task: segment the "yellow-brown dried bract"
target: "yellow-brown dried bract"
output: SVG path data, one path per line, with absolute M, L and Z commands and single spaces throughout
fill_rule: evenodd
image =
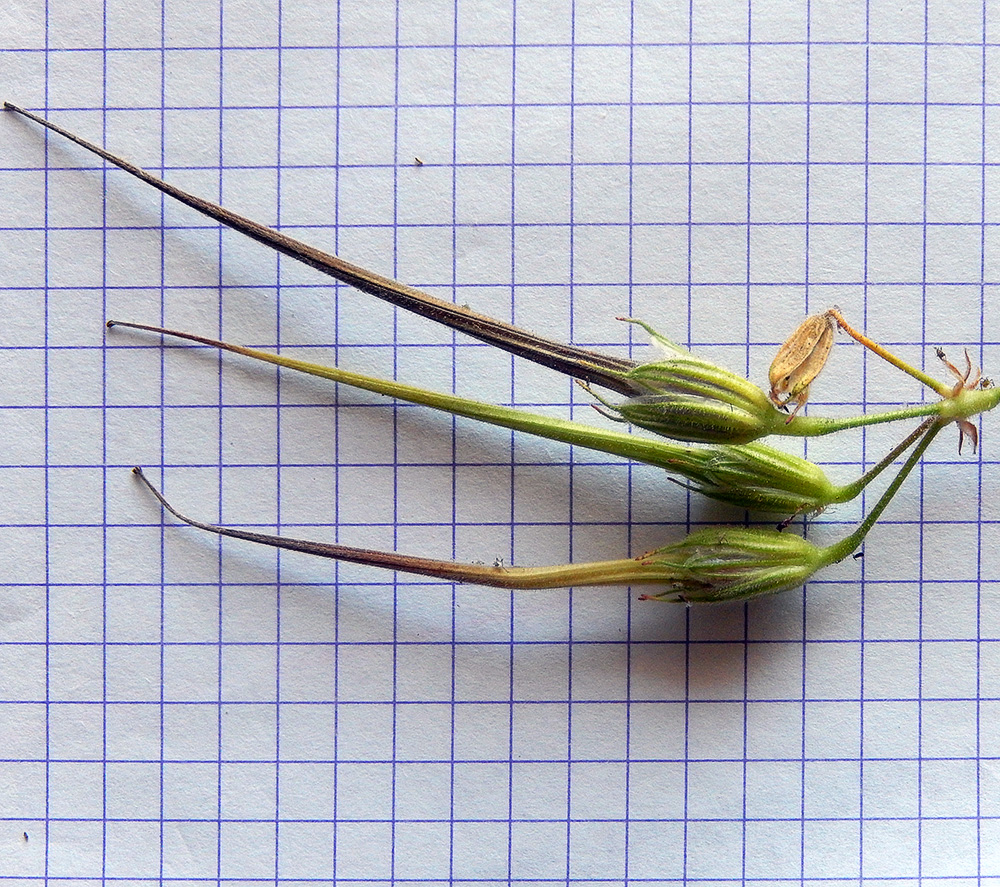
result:
M 769 372 L 771 387 L 769 397 L 776 406 L 783 407 L 792 401 L 797 405 L 787 421 L 790 421 L 806 402 L 810 385 L 825 365 L 834 341 L 838 323 L 834 311 L 828 311 L 807 318 L 782 345 L 772 363 Z

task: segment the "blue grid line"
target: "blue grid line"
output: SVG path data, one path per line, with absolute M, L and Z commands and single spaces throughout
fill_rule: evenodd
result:
M 399 591 L 398 574 L 392 573 L 393 612 L 392 647 L 392 764 L 390 807 L 391 812 L 389 874 L 393 880 L 397 880 L 398 741 L 399 735 L 398 706 L 399 668 L 398 645 L 398 597 Z M 394 57 L 393 74 L 394 101 L 392 109 L 392 157 L 398 164 L 399 154 L 400 48 L 399 44 L 400 32 L 399 26 L 400 0 L 395 0 L 395 44 L 390 47 Z M 392 530 L 393 550 L 398 550 L 399 494 L 399 404 L 394 400 L 392 404 L 392 460 L 393 526 Z M 398 276 L 399 248 L 399 178 L 398 167 L 394 167 L 392 174 L 392 277 Z M 397 346 L 399 340 L 398 311 L 394 310 L 392 321 L 392 343 Z M 392 379 L 398 378 L 398 351 L 394 350 L 392 361 Z
M 629 1 L 629 54 L 628 87 L 629 95 L 628 112 L 628 221 L 630 225 L 634 223 L 635 178 L 634 173 L 635 147 L 635 118 L 634 111 L 635 89 L 635 43 L 636 29 L 634 0 Z M 632 752 L 631 714 L 633 702 L 632 685 L 632 601 L 630 597 L 627 602 L 626 630 L 625 691 L 626 716 L 624 742 L 627 753 L 624 770 L 625 811 L 631 810 L 633 801 L 631 772 Z M 629 551 L 633 550 L 634 544 L 631 524 L 633 519 L 632 499 L 634 492 L 634 476 L 630 465 L 627 471 L 626 544 Z M 628 241 L 628 316 L 634 316 L 632 292 L 634 285 L 634 246 L 631 236 Z M 630 876 L 631 821 L 626 817 L 623 826 L 624 879 L 628 883 Z M 630 337 L 629 358 L 633 357 Z
M 748 43 L 746 59 L 746 87 L 747 91 L 746 114 L 747 139 L 746 146 L 746 197 L 745 202 L 746 258 L 745 268 L 747 281 L 751 280 L 751 257 L 753 246 L 751 238 L 752 202 L 752 169 L 750 162 L 752 155 L 752 99 L 754 82 L 753 55 L 750 49 L 753 27 L 752 9 L 747 4 L 747 27 Z M 742 726 L 741 801 L 741 842 L 745 847 L 748 837 L 748 775 L 747 760 L 749 743 L 748 732 L 748 675 L 749 649 L 745 643 L 748 636 L 748 621 L 744 607 L 743 632 L 744 642 L 742 660 L 743 669 L 741 711 Z M 749 377 L 750 367 L 750 317 L 752 309 L 749 288 L 747 287 L 745 307 L 745 372 Z M 741 860 L 740 879 L 745 880 L 747 876 L 747 862 L 745 852 Z M 805 227 L 806 243 L 806 255 L 805 278 L 808 282 L 808 227 Z M 808 89 L 806 98 L 808 122 Z M 806 158 L 808 162 L 808 141 Z M 806 295 L 808 309 L 808 288 Z
M 978 169 L 985 164 L 971 160 L 930 160 L 926 163 L 901 158 L 889 160 L 870 160 L 866 162 L 855 160 L 813 159 L 810 164 L 814 168 L 854 167 L 863 168 L 896 167 L 907 168 L 939 168 L 966 167 Z M 574 169 L 689 167 L 686 160 L 657 159 L 627 163 L 609 160 L 582 160 L 572 165 Z M 455 164 L 456 169 L 505 169 L 509 167 L 529 169 L 570 169 L 569 162 L 552 161 L 518 160 L 512 163 L 499 163 L 492 161 L 460 161 Z M 771 167 L 792 168 L 805 167 L 805 161 L 792 159 L 773 160 L 755 159 L 750 163 L 754 167 Z M 744 167 L 746 161 L 705 159 L 689 165 L 697 168 Z M 346 162 L 338 166 L 342 170 L 392 170 L 393 164 L 376 162 L 364 164 Z M 276 165 L 262 162 L 231 164 L 226 169 L 237 171 L 276 170 Z M 101 170 L 97 165 L 88 165 L 85 159 L 72 165 L 50 164 L 49 171 Z M 213 167 L 194 164 L 175 164 L 162 171 L 213 172 Z M 190 224 L 167 226 L 167 230 L 214 230 L 218 227 L 191 220 Z M 310 163 L 289 163 L 281 167 L 286 170 L 324 170 L 327 165 Z M 4 166 L 4 172 L 34 172 L 37 167 L 25 165 Z M 109 224 L 108 230 L 148 230 L 142 226 L 117 226 Z M 298 225 L 294 228 L 323 230 L 333 225 Z M 344 222 L 346 227 L 383 227 L 382 223 L 375 221 L 368 224 L 353 225 Z M 451 164 L 422 163 L 430 169 L 451 167 Z M 997 161 L 986 161 L 985 168 L 993 168 L 1000 165 Z M 75 226 L 53 226 L 54 229 L 76 230 Z M 14 230 L 34 230 L 29 226 L 19 225 Z M 761 226 L 785 223 L 777 222 L 753 223 Z M 664 224 L 656 222 L 642 222 L 636 224 L 647 225 Z M 872 222 L 879 225 L 894 225 L 892 222 Z M 425 223 L 414 227 L 436 227 Z M 117 170 L 107 170 L 114 177 Z M 596 223 L 580 222 L 585 226 Z M 920 225 L 919 221 L 905 224 Z M 691 224 L 704 224 L 693 220 Z
M 924 860 L 924 832 L 922 819 L 924 798 L 924 768 L 922 760 L 918 760 L 916 781 L 917 825 L 916 847 L 917 855 L 917 878 L 923 874 Z M 926 165 L 922 173 L 922 240 L 921 249 L 925 280 L 927 275 L 928 242 L 926 225 L 928 220 L 927 213 L 928 179 Z M 919 539 L 918 548 L 919 565 L 917 585 L 920 603 L 918 607 L 918 640 L 923 640 L 923 589 L 922 585 L 924 544 L 924 530 L 922 523 L 918 528 Z M 918 759 L 923 757 L 923 688 L 921 679 L 918 686 L 917 731 Z M 923 99 L 926 104 L 929 94 L 929 52 L 925 45 L 923 53 Z M 925 105 L 923 119 L 922 160 L 928 160 L 928 110 Z M 924 469 L 921 464 L 917 478 L 921 491 L 920 513 L 923 518 Z M 928 2 L 924 0 L 924 40 L 928 38 L 929 22 Z M 917 673 L 922 676 L 924 664 L 922 645 L 918 643 Z M 922 286 L 920 296 L 924 315 L 926 313 L 927 299 L 926 288 Z M 926 319 L 922 316 L 921 323 L 922 332 L 926 337 Z M 921 354 L 921 369 L 925 369 L 925 361 Z
M 1000 102 L 965 102 L 927 99 L 927 101 L 833 101 L 815 100 L 811 105 L 826 108 L 900 108 L 922 110 L 932 108 L 960 108 L 975 109 L 1000 107 Z M 635 101 L 631 106 L 623 102 L 576 102 L 576 108 L 683 108 L 688 106 L 702 108 L 746 108 L 746 102 L 740 101 L 702 99 L 689 102 L 665 99 L 654 102 Z M 169 106 L 163 111 L 193 111 L 218 110 L 235 112 L 297 110 L 334 110 L 332 106 L 255 104 L 221 104 L 219 108 L 215 106 L 185 105 Z M 435 109 L 449 109 L 448 103 L 419 102 L 394 104 L 382 103 L 345 103 L 341 107 L 356 110 Z M 120 107 L 54 106 L 49 110 L 60 113 L 95 111 L 137 114 L 160 111 L 160 107 L 145 107 L 129 105 Z M 754 100 L 750 108 L 799 108 L 804 104 L 800 101 Z M 505 108 L 507 104 L 491 102 L 470 102 L 461 104 L 462 109 Z M 543 102 L 520 102 L 518 108 L 561 108 L 560 103 Z M 366 164 L 354 163 L 346 168 L 390 168 L 392 164 L 380 163 Z M 292 165 L 286 168 L 325 168 L 319 164 L 304 163 L 299 166 Z M 636 165 L 657 165 L 670 161 L 646 160 Z M 180 165 L 170 169 L 202 169 L 207 167 Z M 700 160 L 695 165 L 712 165 L 720 161 Z M 459 166 L 489 165 L 484 163 L 459 162 Z M 955 163 L 960 161 L 930 161 L 931 166 L 947 163 Z M 606 165 L 596 161 L 584 161 L 582 165 Z M 816 162 L 826 165 L 838 163 L 829 160 Z M 963 161 L 968 165 L 979 166 L 977 161 Z M 921 161 L 909 161 L 912 165 L 924 166 Z M 793 161 L 774 161 L 779 164 L 797 163 Z M 529 161 L 518 161 L 517 165 L 530 165 Z M 226 168 L 241 169 L 240 164 Z M 536 165 L 553 165 L 536 161 Z M 767 162 L 754 160 L 754 164 Z M 845 164 L 857 161 L 840 161 Z
M 870 106 L 871 48 L 865 47 L 865 90 L 864 153 L 865 161 L 864 184 L 864 221 L 869 220 L 871 186 L 870 173 Z M 865 701 L 863 694 L 868 667 L 865 655 L 865 645 L 863 642 L 860 649 L 859 670 L 859 721 L 858 746 L 864 748 L 864 711 Z M 860 637 L 866 642 L 867 615 L 865 589 L 869 581 L 867 566 L 862 558 L 860 565 L 861 588 Z M 865 755 L 859 755 L 858 805 L 859 819 L 865 815 Z M 861 399 L 866 411 L 869 407 L 868 370 L 868 358 L 865 354 L 861 363 L 862 380 Z M 867 281 L 869 266 L 869 230 L 866 224 L 863 236 L 863 266 L 864 276 Z M 865 1 L 865 24 L 866 38 L 870 36 L 871 20 L 870 0 Z M 866 283 L 863 294 L 863 319 L 867 329 L 869 287 Z M 858 872 L 863 873 L 865 869 L 865 850 L 863 842 L 859 848 Z M 868 465 L 867 432 L 862 431 L 864 466 Z M 862 501 L 867 506 L 867 498 L 863 490 Z
M 101 872 L 102 878 L 107 877 L 108 818 L 108 800 L 109 788 L 107 779 L 108 739 L 107 701 L 108 697 L 108 649 L 104 645 L 102 660 L 102 760 L 105 765 L 102 772 Z M 108 65 L 107 0 L 102 0 L 102 103 L 108 99 Z M 108 239 L 105 231 L 102 235 L 102 302 L 106 304 L 106 293 L 108 258 Z M 103 642 L 107 641 L 107 619 L 108 609 L 107 590 L 105 589 L 102 600 L 103 622 Z M 107 531 L 104 530 L 104 550 L 102 554 L 102 572 L 107 572 Z M 107 136 L 107 113 L 101 113 L 102 138 Z M 108 174 L 106 169 L 102 169 L 102 191 L 107 192 Z M 107 207 L 101 206 L 102 223 L 107 221 Z
M 335 5 L 337 46 L 336 51 L 336 70 L 334 87 L 336 100 L 334 109 L 336 138 L 335 157 L 335 186 L 338 197 L 340 192 L 341 149 L 340 145 L 341 123 L 340 111 L 341 103 L 341 74 L 342 70 L 341 47 L 341 2 L 337 0 Z M 340 390 L 339 385 L 334 391 L 334 405 L 336 410 L 334 420 L 334 481 L 337 494 L 334 498 L 332 519 L 336 528 L 334 538 L 339 543 L 341 518 L 340 511 L 340 424 L 339 420 Z M 340 629 L 340 573 L 339 564 L 334 564 L 333 574 L 336 585 L 334 589 L 334 608 L 335 624 L 332 641 L 339 646 L 341 642 Z M 335 770 L 339 765 L 340 732 L 339 707 L 334 709 L 332 729 L 334 748 L 333 763 Z M 338 198 L 334 203 L 333 225 L 335 249 L 339 250 L 340 226 L 340 202 Z M 332 875 L 337 876 L 338 844 L 338 832 L 335 828 L 331 850 L 333 860 Z M 339 297 L 341 290 L 339 284 L 334 290 L 336 297 L 334 305 L 335 329 L 340 330 L 340 306 Z M 334 789 L 332 803 L 332 814 L 335 819 L 339 818 L 339 791 Z M 336 669 L 333 680 L 333 690 L 335 698 L 340 698 L 339 669 Z M 335 363 L 339 364 L 340 358 L 339 335 L 338 342 L 334 344 L 333 353 Z
M 778 47 L 783 48 L 816 46 L 855 47 L 971 48 L 1000 48 L 1000 42 L 987 40 L 979 41 L 934 41 L 930 40 L 908 41 L 872 40 L 859 41 L 811 39 L 807 41 L 782 40 L 746 41 L 716 41 L 694 40 L 687 42 L 653 41 L 635 40 L 634 46 L 646 48 L 671 48 Z M 354 44 L 342 43 L 339 51 L 380 50 L 400 51 L 438 49 L 448 50 L 489 48 L 516 50 L 521 45 L 504 42 L 470 43 L 414 43 L 400 44 L 388 43 Z M 5 53 L 65 55 L 101 52 L 108 55 L 142 53 L 161 55 L 164 47 L 155 45 L 133 47 L 91 46 L 33 48 L 17 47 L 0 47 Z M 259 44 L 222 44 L 220 48 L 225 51 L 272 53 L 283 51 L 321 50 L 330 48 L 328 44 L 297 44 L 290 46 Z M 568 43 L 542 41 L 520 44 L 535 49 L 620 48 L 622 44 L 615 42 L 583 41 Z M 170 45 L 170 53 L 194 52 L 204 54 L 218 48 L 192 45 Z M 142 105 L 128 105 L 128 109 Z
M 51 810 L 51 734 L 50 701 L 51 687 L 49 646 L 46 647 L 45 703 L 46 707 L 45 726 L 45 786 L 44 813 L 46 822 L 44 842 L 45 854 L 43 873 L 47 878 L 49 872 L 49 855 L 50 837 L 48 823 Z M 43 234 L 44 254 L 44 283 L 43 295 L 44 303 L 43 317 L 44 331 L 43 340 L 46 346 L 49 340 L 49 236 L 47 230 Z M 50 204 L 49 189 L 49 147 L 47 138 L 43 147 L 44 205 L 43 211 L 47 229 Z M 50 530 L 45 528 L 45 582 L 47 586 L 51 576 L 51 559 L 49 553 L 51 537 Z M 50 442 L 50 426 L 48 412 L 46 408 L 43 430 L 45 463 L 49 462 Z M 44 391 L 44 406 L 48 408 L 49 396 L 49 361 L 47 350 L 43 364 L 45 380 Z M 43 469 L 45 473 L 45 515 L 47 523 L 50 516 L 49 471 L 47 466 Z M 49 62 L 46 52 L 45 61 L 43 96 L 47 106 L 49 96 Z M 46 599 L 45 616 L 45 636 L 46 642 L 50 639 L 51 615 L 49 603 Z M 49 46 L 49 8 L 47 0 L 44 6 L 45 30 L 45 48 Z
M 515 163 L 517 152 L 517 121 L 516 112 L 519 102 L 519 88 L 517 64 L 518 56 L 516 38 L 518 34 L 519 12 L 518 0 L 511 0 L 511 29 L 516 41 L 512 44 L 510 77 L 511 89 L 510 130 L 511 134 L 509 158 L 510 164 L 510 191 L 511 197 L 509 210 L 510 228 L 509 238 L 510 252 L 510 322 L 516 322 L 516 251 L 515 226 L 518 186 Z M 507 813 L 509 821 L 506 830 L 506 863 L 508 875 L 507 883 L 511 885 L 514 866 L 514 759 L 513 752 L 515 741 L 514 700 L 515 688 L 514 678 L 515 652 L 515 599 L 511 594 L 508 609 L 508 647 L 507 652 L 509 705 L 507 709 L 507 746 L 509 753 L 506 765 Z M 509 454 L 510 471 L 508 476 L 510 495 L 507 513 L 511 522 L 508 544 L 508 560 L 513 557 L 514 545 L 515 437 L 510 433 Z M 515 364 L 512 356 L 509 361 L 510 371 L 509 398 L 515 398 Z
M 216 565 L 217 596 L 219 615 L 218 639 L 220 643 L 216 665 L 218 674 L 216 731 L 218 764 L 215 772 L 216 786 L 215 802 L 218 821 L 216 831 L 216 878 L 222 879 L 223 840 L 223 762 L 224 758 L 223 747 L 223 687 L 222 678 L 224 666 L 222 642 L 222 613 L 224 604 L 223 573 L 223 547 L 221 537 L 216 543 L 217 554 Z M 218 126 L 219 132 L 217 201 L 221 204 L 224 196 L 225 175 L 224 148 L 224 87 L 226 75 L 225 56 L 222 46 L 224 30 L 224 0 L 220 0 L 218 10 L 218 28 L 219 42 L 218 65 L 219 87 L 217 98 L 219 102 Z M 224 433 L 222 399 L 223 395 L 222 354 L 216 356 L 218 380 L 217 384 L 218 410 L 218 459 L 217 486 L 219 491 L 218 510 L 218 521 L 223 520 L 223 449 Z M 220 227 L 217 234 L 216 245 L 219 257 L 217 282 L 219 297 L 216 322 L 221 335 L 224 329 L 223 298 L 223 233 Z
M 159 605 L 160 629 L 160 726 L 159 799 L 159 844 L 160 856 L 158 877 L 162 880 L 166 875 L 165 859 L 166 855 L 165 822 L 166 818 L 165 796 L 168 785 L 165 760 L 166 754 L 166 661 L 164 653 L 166 648 L 166 610 L 165 593 L 161 590 Z M 160 85 L 160 171 L 165 175 L 167 137 L 165 108 L 166 102 L 166 21 L 165 8 L 161 5 L 160 16 L 160 62 L 161 66 Z M 167 240 L 164 225 L 166 210 L 166 195 L 160 195 L 159 217 L 161 224 L 160 249 L 160 325 L 165 323 L 165 308 L 168 277 L 166 266 Z M 162 554 L 165 548 L 166 532 L 165 524 L 161 519 L 160 540 L 161 556 L 159 566 L 160 580 L 165 589 L 167 576 L 166 566 Z M 161 406 L 159 418 L 161 436 L 160 455 L 161 473 L 166 460 L 165 446 L 166 436 L 166 415 Z M 166 375 L 166 353 L 161 356 L 160 370 L 161 378 L 159 395 L 161 405 L 166 403 L 165 379 Z M 105 412 L 105 435 L 107 433 Z
M 450 818 L 448 835 L 449 841 L 448 877 L 453 880 L 456 874 L 454 849 L 456 841 L 455 821 L 456 817 L 456 717 L 458 658 L 458 635 L 456 609 L 459 595 L 453 586 L 451 596 L 450 640 L 452 645 L 450 658 L 449 693 L 452 708 L 450 726 L 449 796 L 448 801 Z M 452 58 L 450 87 L 452 91 L 451 126 L 452 147 L 450 157 L 452 168 L 450 179 L 452 233 L 450 243 L 452 251 L 451 278 L 453 292 L 457 290 L 459 283 L 458 258 L 458 175 L 457 168 L 459 135 L 458 114 L 459 67 L 457 51 Z M 452 498 L 450 516 L 451 520 L 450 551 L 452 559 L 458 560 L 458 507 L 459 493 L 458 470 L 459 462 L 457 434 L 458 420 L 452 416 L 450 454 L 451 458 L 450 483 Z M 453 331 L 449 337 L 451 364 L 451 393 L 458 393 L 457 369 L 459 353 L 456 346 L 458 337 Z M 457 0 L 452 7 L 453 18 L 452 39 L 457 47 L 459 38 L 459 9 Z
M 685 761 L 683 772 L 683 834 L 684 847 L 682 874 L 686 883 L 689 872 L 688 848 L 690 833 L 689 819 L 691 812 L 691 783 L 687 763 L 690 759 L 691 704 L 690 700 L 691 680 L 691 661 L 690 648 L 686 643 L 684 663 L 684 741 L 683 754 Z M 694 79 L 693 75 L 694 65 L 693 37 L 694 29 L 694 0 L 688 0 L 688 33 L 689 43 L 687 57 L 688 68 L 687 117 L 686 147 L 687 151 L 687 220 L 692 222 L 694 199 L 693 191 L 694 121 Z M 687 325 L 686 336 L 688 348 L 692 345 L 691 339 L 694 326 L 692 315 L 692 301 L 694 276 L 692 259 L 693 249 L 693 229 L 689 227 L 687 231 L 687 250 L 688 256 L 685 271 L 687 290 Z M 685 617 L 684 638 L 687 643 L 692 639 L 691 618 L 689 612 Z M 686 503 L 685 515 L 688 531 L 691 526 L 691 498 L 689 494 Z
M 570 0 L 569 8 L 570 30 L 569 109 L 569 156 L 572 160 L 576 155 L 575 127 L 576 123 L 576 91 L 577 61 L 575 41 L 577 30 L 577 6 L 575 0 Z M 574 328 L 574 311 L 575 251 L 576 241 L 574 228 L 576 201 L 576 177 L 572 161 L 569 167 L 568 232 L 569 238 L 569 330 L 572 339 Z M 567 761 L 565 785 L 566 822 L 565 837 L 565 876 L 568 883 L 572 873 L 572 834 L 569 822 L 572 808 L 574 782 L 572 767 Z M 571 617 L 574 598 L 574 589 L 570 588 L 567 595 L 566 606 L 569 613 L 566 651 L 567 661 L 566 678 L 568 699 L 573 696 L 573 622 Z M 572 462 L 570 461 L 568 479 L 568 506 L 567 523 L 570 527 L 568 535 L 568 561 L 573 561 L 573 531 L 574 475 Z M 573 756 L 573 707 L 567 704 L 566 715 L 566 737 L 568 762 Z
M 282 222 L 282 199 L 283 119 L 283 92 L 282 39 L 283 29 L 282 0 L 277 0 L 277 27 L 278 31 L 277 76 L 278 101 L 276 135 L 276 192 L 278 196 L 276 210 L 276 226 L 280 230 Z M 280 879 L 281 842 L 281 775 L 280 766 L 276 765 L 274 769 L 274 879 L 277 884 Z M 283 438 L 281 421 L 282 391 L 282 380 L 280 372 L 275 378 L 276 407 L 275 412 L 275 438 L 276 461 L 281 464 Z M 282 581 L 281 558 L 275 565 L 277 592 L 274 601 L 276 638 L 282 640 Z M 278 532 L 282 533 L 282 472 L 280 468 L 275 473 L 276 520 Z M 281 700 L 282 646 L 280 642 L 275 649 L 275 667 L 274 684 L 275 700 Z M 275 703 L 275 737 L 276 757 L 281 760 L 282 738 L 282 705 Z M 279 282 L 275 294 L 276 341 L 280 343 L 282 336 L 282 290 Z M 282 255 L 275 253 L 275 279 L 281 281 Z
M 977 474 L 977 517 L 980 523 L 977 528 L 976 587 L 976 635 L 979 639 L 976 648 L 976 758 L 982 758 L 982 700 L 983 696 L 982 677 L 982 642 L 983 631 L 982 618 L 983 604 L 982 585 L 983 581 L 982 556 L 983 534 L 982 528 L 983 514 L 983 463 L 980 457 Z M 980 213 L 983 224 L 980 239 L 980 272 L 982 284 L 980 295 L 979 354 L 984 354 L 986 301 L 985 296 L 986 272 L 986 231 L 987 211 L 986 188 L 986 134 L 987 130 L 986 109 L 984 105 L 980 121 L 982 130 L 981 157 L 983 164 L 981 172 Z M 983 781 L 977 765 L 975 777 L 976 791 L 976 816 L 979 823 L 976 836 L 977 846 L 977 877 L 982 879 L 984 843 L 981 822 L 984 814 L 982 800 Z M 987 88 L 988 53 L 984 44 L 981 55 L 982 75 L 982 87 L 981 98 L 985 99 Z M 982 13 L 982 33 L 985 42 L 988 21 L 984 1 Z

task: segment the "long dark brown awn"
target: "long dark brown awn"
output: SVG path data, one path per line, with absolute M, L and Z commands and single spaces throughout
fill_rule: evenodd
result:
M 434 297 L 417 289 L 355 265 L 185 191 L 168 183 L 126 160 L 37 115 L 6 101 L 3 108 L 21 115 L 66 138 L 144 182 L 206 216 L 319 271 L 371 295 L 521 357 L 565 374 L 625 395 L 645 393 L 642 387 L 623 377 L 636 365 L 632 361 L 553 341 L 458 305 Z
M 662 568 L 638 558 L 625 558 L 591 563 L 558 565 L 543 567 L 514 567 L 456 562 L 273 535 L 210 524 L 185 516 L 170 504 L 159 490 L 150 483 L 139 466 L 132 472 L 156 498 L 164 509 L 180 521 L 190 526 L 222 536 L 329 559 L 373 566 L 460 583 L 470 583 L 508 589 L 548 589 L 582 585 L 602 585 L 662 583 L 666 580 Z

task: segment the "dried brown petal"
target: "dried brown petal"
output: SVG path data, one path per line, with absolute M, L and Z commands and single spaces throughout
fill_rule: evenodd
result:
M 810 385 L 823 368 L 829 356 L 835 337 L 837 320 L 832 310 L 806 318 L 782 345 L 772 363 L 769 372 L 771 387 L 769 397 L 776 406 L 783 407 L 794 401 L 796 406 L 789 419 L 795 415 L 807 401 Z

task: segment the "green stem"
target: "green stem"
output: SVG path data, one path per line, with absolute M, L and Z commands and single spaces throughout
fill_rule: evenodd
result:
M 925 433 L 931 420 L 926 420 L 909 435 L 886 456 L 859 478 L 853 482 L 838 488 L 836 502 L 848 502 L 857 496 L 864 488 L 890 465 Z
M 1000 403 L 1000 387 L 985 389 L 968 389 L 933 403 L 887 411 L 842 418 L 813 417 L 799 416 L 775 433 L 801 437 L 820 436 L 848 429 L 914 418 L 935 417 L 947 422 L 970 418 L 975 415 L 992 410 Z
M 177 511 L 149 481 L 137 466 L 133 472 L 159 502 L 163 508 L 183 523 L 217 535 L 331 559 L 374 566 L 441 579 L 450 582 L 470 583 L 515 590 L 563 588 L 577 586 L 649 584 L 669 582 L 671 578 L 662 565 L 640 558 L 538 567 L 513 567 L 461 563 L 360 548 L 332 543 L 323 543 L 219 526 L 192 519 Z
M 828 313 L 834 318 L 841 329 L 858 342 L 889 363 L 929 387 L 942 397 L 947 398 L 952 394 L 952 387 L 937 380 L 893 354 L 881 345 L 853 328 L 843 317 L 839 309 L 833 308 Z
M 918 429 L 924 432 L 923 438 L 908 458 L 896 476 L 859 526 L 846 538 L 824 549 L 821 566 L 827 566 L 844 559 L 859 547 L 868 533 L 880 517 L 906 478 L 918 462 L 929 445 L 945 423 L 930 418 Z

